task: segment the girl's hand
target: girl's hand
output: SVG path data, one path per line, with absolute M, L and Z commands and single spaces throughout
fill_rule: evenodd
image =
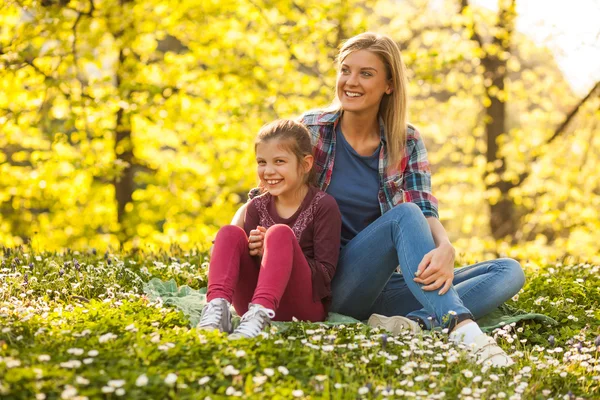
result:
M 257 229 L 250 231 L 250 235 L 248 239 L 249 243 L 249 254 L 252 256 L 257 256 L 262 257 L 263 253 L 264 237 L 267 229 L 261 226 L 257 226 Z
M 418 283 L 425 285 L 422 289 L 426 291 L 431 291 L 436 290 L 442 287 L 438 294 L 443 295 L 451 288 L 454 276 L 454 270 L 455 250 L 451 244 L 443 244 L 426 254 L 420 264 L 413 280 Z

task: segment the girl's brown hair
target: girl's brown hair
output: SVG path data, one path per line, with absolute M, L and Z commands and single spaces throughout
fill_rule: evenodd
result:
M 310 133 L 306 127 L 300 123 L 292 120 L 280 119 L 264 125 L 260 130 L 255 141 L 255 152 L 258 145 L 274 139 L 279 140 L 282 147 L 296 156 L 300 170 L 304 162 L 304 157 L 308 155 L 313 155 Z M 308 173 L 304 174 L 304 182 L 309 185 L 313 186 L 317 186 L 316 176 L 313 163 L 313 167 Z M 262 193 L 265 191 L 262 183 L 258 183 Z
M 388 169 L 397 168 L 403 154 L 406 140 L 407 120 L 407 86 L 406 69 L 401 57 L 400 50 L 395 41 L 385 35 L 370 32 L 366 32 L 355 36 L 349 39 L 341 46 L 337 59 L 339 66 L 348 55 L 360 50 L 367 50 L 377 55 L 385 65 L 387 76 L 393 90 L 389 95 L 384 95 L 380 103 L 379 114 L 384 122 L 388 156 Z M 331 109 L 338 111 L 342 109 L 336 90 Z

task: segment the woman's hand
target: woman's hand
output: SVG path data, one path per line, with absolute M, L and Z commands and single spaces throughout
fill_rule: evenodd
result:
M 263 253 L 264 246 L 264 237 L 267 229 L 261 226 L 257 226 L 257 229 L 250 231 L 250 235 L 248 239 L 249 243 L 249 254 L 252 256 L 257 256 L 262 257 Z
M 443 295 L 451 288 L 454 276 L 454 270 L 455 250 L 449 242 L 446 242 L 425 255 L 419 265 L 417 271 L 413 280 L 418 283 L 425 285 L 422 289 L 426 291 L 432 291 L 441 288 L 438 295 Z

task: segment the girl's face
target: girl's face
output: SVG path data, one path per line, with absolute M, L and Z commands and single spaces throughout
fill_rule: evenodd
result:
M 341 102 L 343 110 L 350 112 L 361 112 L 378 111 L 381 100 L 384 94 L 390 94 L 392 90 L 391 84 L 387 78 L 387 74 L 385 66 L 379 57 L 375 54 L 367 50 L 359 50 L 348 55 L 342 62 L 338 73 L 337 86 L 337 95 Z
M 294 196 L 304 184 L 304 176 L 309 171 L 312 166 L 312 156 L 306 156 L 303 165 L 299 165 L 296 155 L 291 152 L 281 145 L 280 141 L 276 139 L 272 139 L 258 144 L 256 148 L 257 172 L 262 184 L 271 195 L 276 196 Z

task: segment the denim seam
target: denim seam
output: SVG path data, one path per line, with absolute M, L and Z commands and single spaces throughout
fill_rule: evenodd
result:
M 467 297 L 469 293 L 470 293 L 482 284 L 486 283 L 489 280 L 493 278 L 494 278 L 494 274 L 490 276 L 489 276 L 475 285 L 470 288 L 467 292 L 463 293 L 462 298 Z M 499 264 L 494 261 L 490 261 L 489 264 L 492 265 L 499 266 Z
M 364 238 L 361 238 L 361 240 L 355 244 L 352 245 L 354 246 L 359 246 L 363 243 L 362 242 L 367 240 L 375 231 L 382 228 L 386 228 L 386 224 L 394 221 L 386 221 L 385 223 L 372 227 L 368 233 L 364 235 Z M 379 291 L 373 300 L 371 307 L 373 306 L 373 305 L 376 301 L 378 297 L 383 291 L 384 287 L 385 289 L 385 283 L 383 287 L 380 291 Z M 345 253 L 344 256 L 339 258 L 338 261 L 338 266 L 345 258 Z M 391 271 L 388 277 L 388 280 L 390 276 L 391 277 L 393 271 Z M 349 292 L 348 297 L 351 297 L 351 294 Z M 344 299 L 344 303 L 348 299 Z M 365 228 L 369 230 L 369 227 Z
M 393 220 L 389 222 L 391 222 L 395 224 L 398 230 L 403 247 L 405 246 L 403 231 L 402 226 L 397 220 Z M 407 249 L 403 248 L 403 254 L 404 262 L 408 269 L 408 261 L 406 255 L 406 250 Z M 434 310 L 434 315 L 435 313 L 435 308 L 428 298 L 425 295 L 425 300 L 426 300 L 431 310 Z M 421 287 L 417 288 L 423 293 L 425 292 L 424 291 Z

